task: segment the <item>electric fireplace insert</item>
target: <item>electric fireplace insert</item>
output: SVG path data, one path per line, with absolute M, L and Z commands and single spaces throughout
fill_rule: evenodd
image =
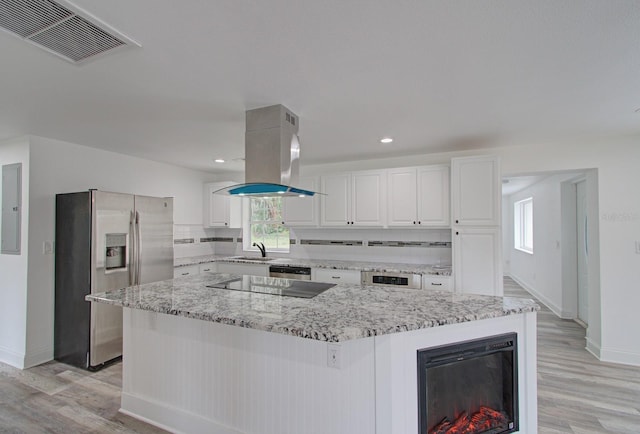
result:
M 417 354 L 418 368 L 418 402 L 419 434 L 449 434 L 510 433 L 518 430 L 518 405 L 517 338 L 516 332 L 496 336 L 419 350 Z

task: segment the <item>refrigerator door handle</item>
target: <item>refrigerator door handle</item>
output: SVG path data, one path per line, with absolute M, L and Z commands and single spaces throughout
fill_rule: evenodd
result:
M 142 245 L 140 229 L 140 215 L 137 210 L 135 214 L 136 216 L 135 221 L 136 231 L 135 229 L 136 237 L 136 279 L 135 284 L 138 285 L 140 284 L 141 260 L 141 255 Z
M 129 269 L 129 285 L 135 285 L 136 267 L 137 263 L 136 258 L 136 234 L 135 215 L 133 211 L 131 211 L 130 220 L 130 234 Z

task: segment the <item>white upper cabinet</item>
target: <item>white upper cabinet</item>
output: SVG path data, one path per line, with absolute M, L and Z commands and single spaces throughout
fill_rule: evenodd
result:
M 418 168 L 418 216 L 419 224 L 431 226 L 450 226 L 450 170 L 448 166 L 427 166 Z
M 386 171 L 369 171 L 365 172 L 357 172 L 352 174 L 352 216 L 351 214 L 352 225 L 365 226 L 383 226 L 385 222 L 384 202 L 386 189 Z
M 215 191 L 236 184 L 232 182 L 219 182 L 217 183 L 209 183 L 204 185 L 203 216 L 203 227 L 210 227 L 241 228 L 242 222 L 242 198 L 231 197 L 223 194 L 214 194 Z
M 362 171 L 351 173 L 326 175 L 321 177 L 320 191 L 326 194 L 321 196 L 321 226 L 337 226 L 342 227 L 353 226 L 376 227 L 385 225 L 385 212 L 384 201 L 386 189 L 386 171 Z
M 414 168 L 401 168 L 388 170 L 387 218 L 389 226 L 434 226 L 445 227 L 450 225 L 450 213 L 449 166 L 425 166 Z
M 452 158 L 452 191 L 452 219 L 454 225 L 479 226 L 499 226 L 501 215 L 500 207 L 501 191 L 500 166 L 498 157 L 491 156 Z
M 283 211 L 283 225 L 294 227 L 314 227 L 318 225 L 318 209 L 319 195 L 308 197 L 290 197 L 284 198 Z M 303 189 L 316 192 L 318 191 L 318 179 L 314 177 L 308 178 L 301 178 L 298 184 L 293 186 Z
M 320 191 L 325 194 L 321 198 L 321 226 L 343 226 L 350 225 L 351 209 L 351 174 L 333 174 L 335 175 L 322 176 Z
M 389 169 L 387 174 L 388 178 L 387 210 L 388 222 L 388 226 L 412 226 L 417 224 L 418 205 L 417 198 L 417 172 L 416 168 L 398 168 L 396 169 Z

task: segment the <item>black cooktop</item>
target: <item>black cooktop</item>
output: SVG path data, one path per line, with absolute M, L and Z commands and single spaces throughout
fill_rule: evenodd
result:
M 205 286 L 212 288 L 222 289 L 290 297 L 307 298 L 312 298 L 333 287 L 336 284 L 282 278 L 245 275 L 241 277 Z

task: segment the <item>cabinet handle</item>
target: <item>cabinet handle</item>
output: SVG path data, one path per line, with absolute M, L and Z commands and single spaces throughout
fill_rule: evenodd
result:
M 434 286 L 442 286 L 442 283 L 433 283 L 432 281 L 431 285 Z
M 459 220 L 455 220 L 455 223 L 458 224 L 459 222 Z
M 286 222 L 282 221 L 282 225 L 285 225 L 285 223 Z
M 340 276 L 332 276 L 332 279 L 340 279 Z
M 421 221 L 418 221 L 418 224 L 421 224 Z
M 413 221 L 414 226 L 416 223 L 416 221 Z
M 204 269 L 203 271 L 207 272 L 212 270 L 210 269 L 206 268 L 208 269 Z
M 226 226 L 229 224 L 226 222 L 223 224 Z
M 459 233 L 460 232 L 456 231 L 456 235 L 459 235 Z
M 185 272 L 180 274 L 184 276 L 186 275 L 189 275 L 191 273 Z

